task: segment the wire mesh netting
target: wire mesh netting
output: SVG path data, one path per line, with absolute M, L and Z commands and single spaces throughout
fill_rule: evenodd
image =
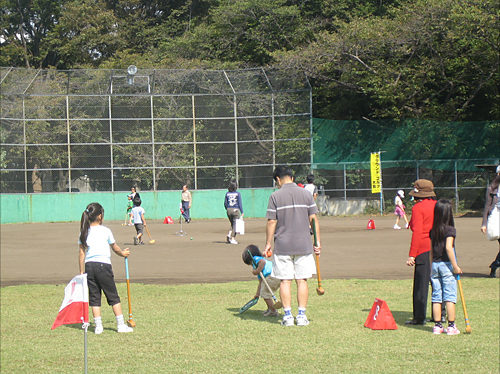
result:
M 491 172 L 500 160 L 500 122 L 449 122 L 414 120 L 401 122 L 389 121 L 338 121 L 314 119 L 314 153 L 312 166 L 322 185 L 322 191 L 334 199 L 379 199 L 378 194 L 371 194 L 370 153 L 380 151 L 382 171 L 383 199 L 387 204 L 387 210 L 391 212 L 396 191 L 402 189 L 409 193 L 416 179 L 428 179 L 434 183 L 438 197 L 454 200 L 456 211 L 472 209 L 479 210 L 484 206 L 485 188 L 494 176 Z
M 75 70 L 67 71 L 0 68 L 1 104 L 1 189 L 2 193 L 120 191 L 127 191 L 133 185 L 141 189 L 156 190 L 180 189 L 186 183 L 194 189 L 211 189 L 226 188 L 229 180 L 236 179 L 241 188 L 272 187 L 272 172 L 276 164 L 285 162 L 294 165 L 296 170 L 309 170 L 311 159 L 311 87 L 305 75 L 301 71 L 255 69 L 226 71 L 176 70 L 139 70 L 133 75 L 123 70 Z
M 499 159 L 478 159 L 476 160 L 438 160 L 416 161 L 382 161 L 383 200 L 386 213 L 394 212 L 394 199 L 398 190 L 402 189 L 407 194 L 412 190 L 413 184 L 417 179 L 427 179 L 433 181 L 437 197 L 448 199 L 453 202 L 455 211 L 481 210 L 484 206 L 486 187 L 493 177 L 491 171 L 477 167 L 475 171 L 462 169 L 471 165 L 483 165 L 487 164 L 494 165 L 498 163 Z M 328 196 L 332 199 L 344 200 L 363 199 L 380 200 L 380 194 L 371 192 L 370 162 L 361 162 L 359 163 L 339 163 L 337 170 L 321 168 L 321 165 L 315 165 L 315 175 L 319 176 L 320 193 Z M 443 165 L 442 169 L 435 168 L 437 161 Z

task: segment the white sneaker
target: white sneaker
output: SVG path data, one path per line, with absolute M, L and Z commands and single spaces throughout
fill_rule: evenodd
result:
M 392 228 L 397 229 L 401 229 L 401 227 L 397 225 L 393 225 L 395 226 Z
M 231 239 L 230 233 L 228 236 L 227 234 L 227 243 L 230 243 Z
M 285 315 L 282 320 L 281 323 L 281 325 L 286 326 L 294 326 L 294 317 L 291 315 Z
M 230 244 L 239 244 L 235 239 L 231 237 L 229 241 Z
M 409 223 L 407 223 L 405 227 L 407 230 L 409 227 Z
M 277 310 L 273 311 L 272 310 L 268 310 L 262 314 L 264 315 L 262 316 L 267 317 L 275 317 L 279 316 L 279 312 Z
M 309 322 L 307 318 L 306 315 L 298 315 L 296 318 L 297 327 L 298 326 L 306 326 L 310 323 Z
M 125 324 L 120 324 L 122 325 L 118 325 L 117 332 L 120 333 L 124 333 L 133 332 L 133 329 Z
M 103 325 L 96 325 L 95 328 L 95 334 L 101 334 L 103 331 Z

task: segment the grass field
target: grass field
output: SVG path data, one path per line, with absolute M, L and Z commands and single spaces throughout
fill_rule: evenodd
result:
M 95 336 L 92 323 L 88 335 L 88 351 L 89 373 L 415 373 L 499 373 L 499 283 L 497 279 L 479 278 L 461 278 L 473 333 L 454 336 L 432 335 L 432 324 L 410 328 L 403 324 L 411 315 L 411 280 L 326 280 L 322 283 L 327 293 L 320 297 L 315 292 L 316 282 L 311 280 L 308 313 L 311 324 L 305 327 L 283 327 L 278 324 L 279 318 L 267 318 L 260 316 L 264 308 L 263 300 L 244 314 L 238 314 L 238 309 L 253 296 L 257 282 L 179 285 L 175 286 L 132 284 L 132 300 L 133 318 L 138 327 L 130 334 L 116 334 L 116 323 L 110 306 L 103 306 L 104 334 Z M 63 326 L 50 330 L 64 295 L 64 287 L 51 285 L 27 285 L 1 288 L 1 373 L 82 373 L 84 366 L 84 334 L 80 325 Z M 362 326 L 376 297 L 386 300 L 398 326 L 398 331 L 373 331 Z M 460 331 L 466 331 L 460 301 L 457 305 L 457 321 Z M 119 289 L 125 316 L 127 312 L 126 285 L 120 282 Z

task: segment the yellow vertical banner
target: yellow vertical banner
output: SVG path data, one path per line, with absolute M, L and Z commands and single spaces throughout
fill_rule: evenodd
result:
M 371 167 L 371 192 L 374 193 L 380 193 L 381 191 L 381 172 L 380 157 L 380 153 L 376 152 L 377 153 L 371 153 L 370 165 Z

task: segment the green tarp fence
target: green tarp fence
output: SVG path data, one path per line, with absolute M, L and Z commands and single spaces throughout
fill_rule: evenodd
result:
M 478 122 L 447 122 L 423 120 L 392 121 L 388 120 L 374 121 L 339 121 L 313 118 L 314 147 L 312 169 L 338 170 L 344 168 L 340 163 L 352 162 L 361 163 L 369 169 L 369 158 L 371 152 L 383 152 L 382 158 L 385 162 L 382 167 L 395 167 L 400 161 L 417 160 L 428 161 L 426 166 L 435 169 L 446 170 L 455 167 L 454 163 L 440 160 L 471 159 L 498 159 L 500 155 L 500 121 Z M 473 163 L 461 163 L 462 170 L 478 170 Z

